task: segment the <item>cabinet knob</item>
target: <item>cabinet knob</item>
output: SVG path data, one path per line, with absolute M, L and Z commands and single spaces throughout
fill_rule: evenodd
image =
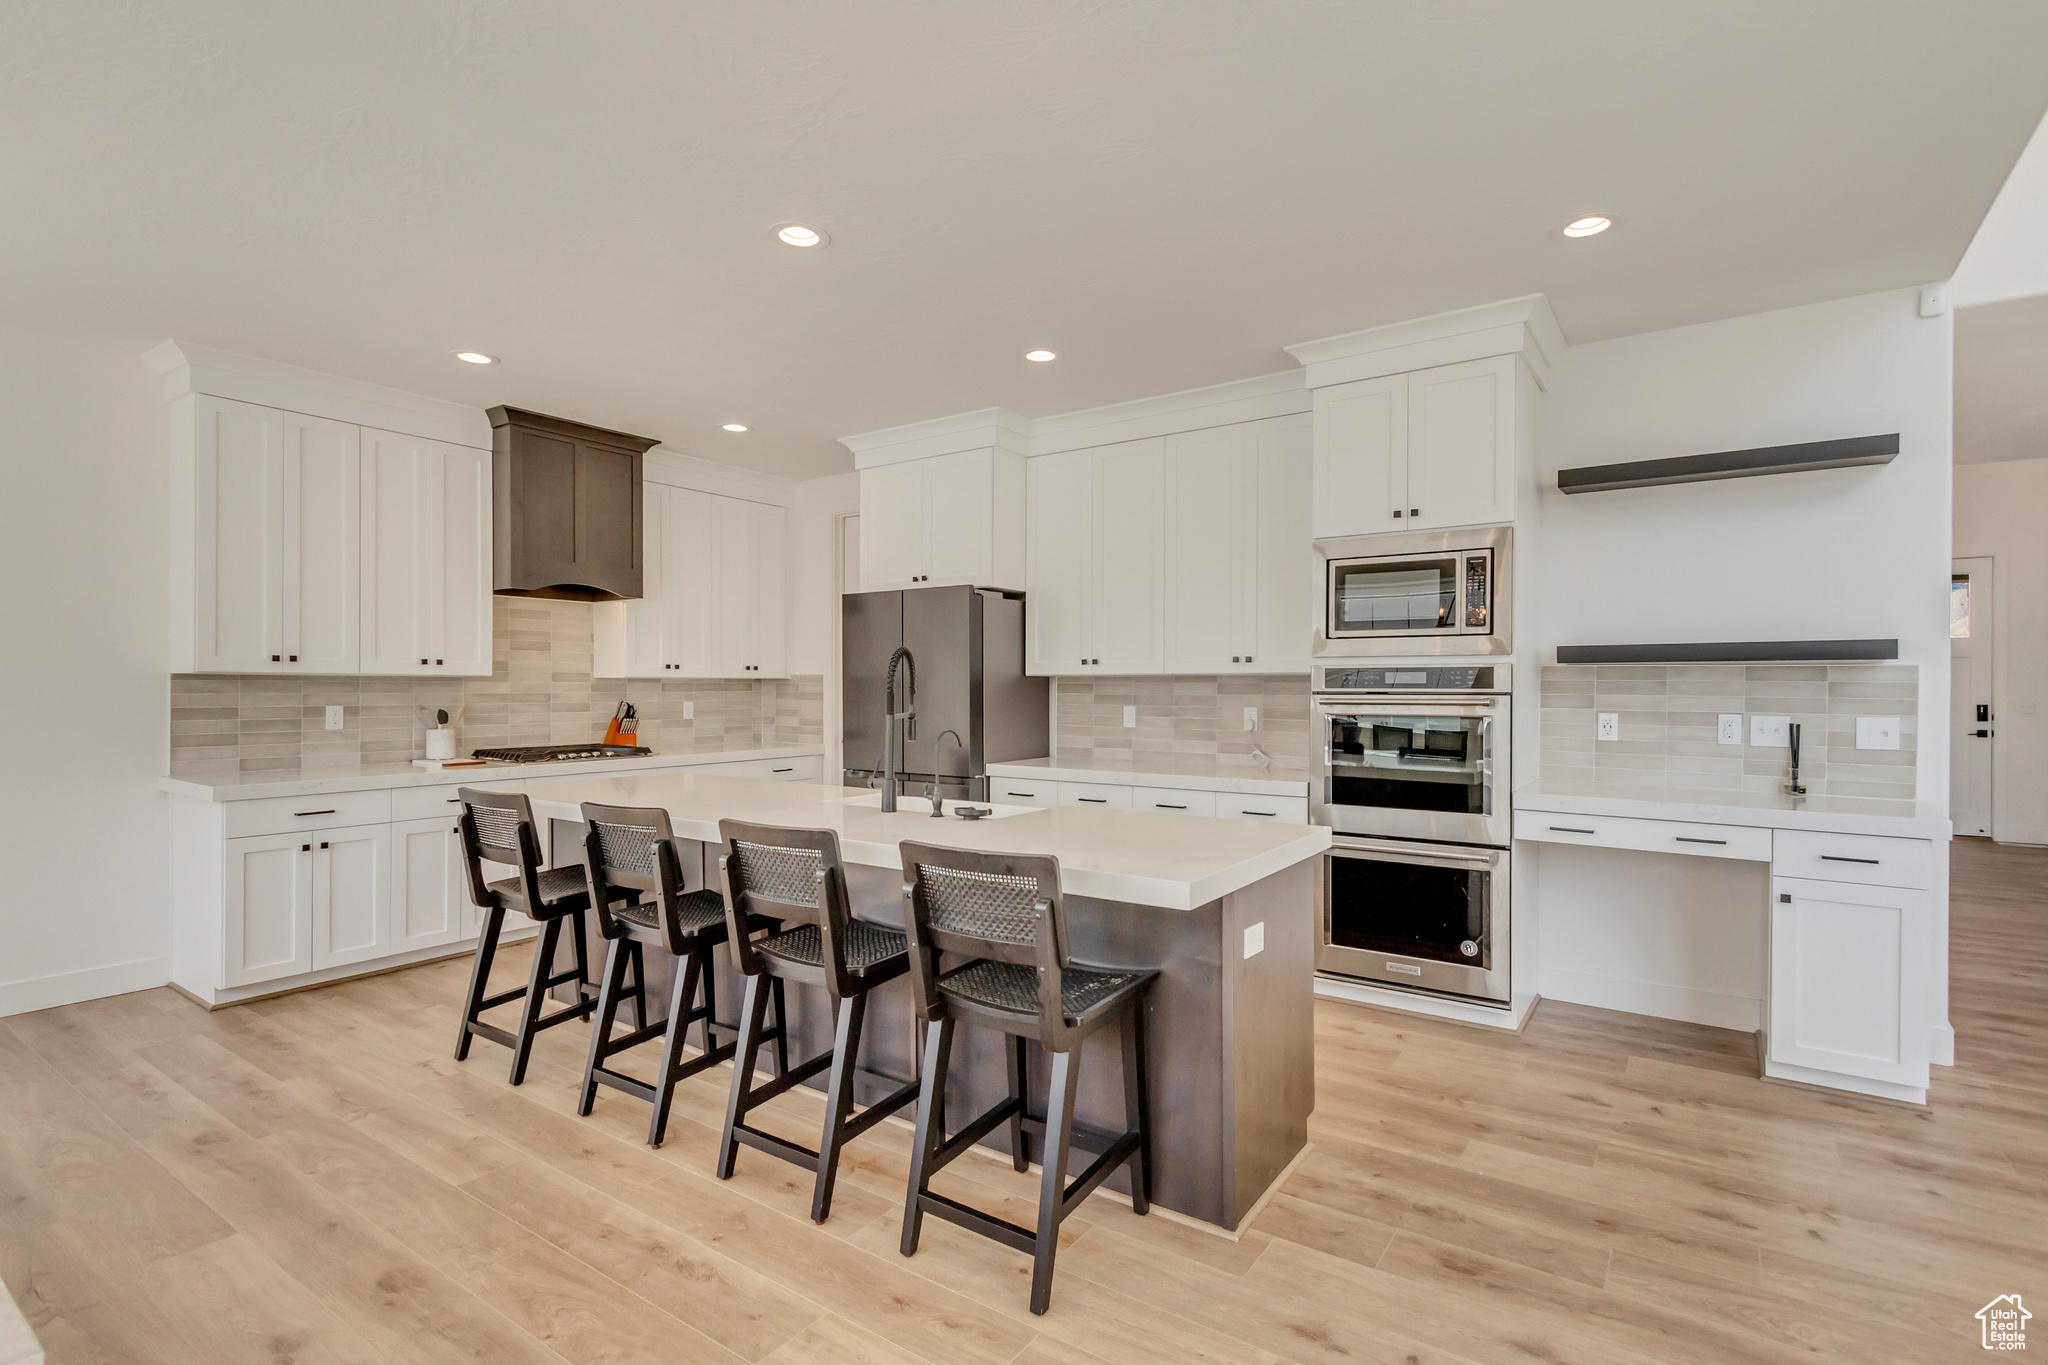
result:
M 1244 662 L 1248 664 L 1253 662 L 1253 656 L 1244 656 Z
M 420 658 L 419 663 L 424 667 L 429 661 L 425 658 Z
M 270 661 L 275 662 L 281 661 L 281 655 L 275 655 L 270 656 Z
M 1231 661 L 1235 663 L 1243 662 L 1242 661 L 1239 656 L 1233 656 Z
M 311 844 L 302 844 L 301 851 L 311 851 Z
M 299 661 L 296 655 L 290 655 L 288 661 L 295 662 Z
M 1419 508 L 1409 508 L 1409 517 L 1412 518 L 1419 516 Z
M 440 659 L 437 659 L 434 661 L 436 666 L 444 666 L 444 661 Z
M 328 842 L 322 841 L 319 846 L 321 850 L 327 850 L 330 846 Z
M 1401 509 L 1393 509 L 1392 514 L 1393 518 L 1398 519 L 1402 518 L 1404 514 Z

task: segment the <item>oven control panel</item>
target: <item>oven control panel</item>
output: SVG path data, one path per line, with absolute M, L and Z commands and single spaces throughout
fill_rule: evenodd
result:
M 1329 691 L 1379 691 L 1398 690 L 1495 692 L 1495 666 L 1486 665 L 1457 667 L 1435 666 L 1401 667 L 1327 667 L 1322 672 L 1322 689 Z

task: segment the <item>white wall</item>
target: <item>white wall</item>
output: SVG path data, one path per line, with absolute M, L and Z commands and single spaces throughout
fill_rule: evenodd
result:
M 824 675 L 824 773 L 828 784 L 836 784 L 843 767 L 839 751 L 842 733 L 840 704 L 841 682 L 839 635 L 840 630 L 838 517 L 859 512 L 858 474 L 849 473 L 799 484 L 792 522 L 790 557 L 790 672 Z
M 2048 294 L 2048 250 L 2043 249 L 2044 235 L 2048 235 L 2048 121 L 2035 132 L 1989 210 L 1955 272 L 1951 290 L 1952 305 L 1962 307 Z
M 1947 588 L 1951 556 L 1951 317 L 1919 318 L 1916 291 L 1903 290 L 1573 347 L 1554 366 L 1539 445 L 1543 535 L 1535 572 L 1538 644 L 1547 653 L 1559 644 L 1897 637 L 1902 661 L 1920 666 L 1918 797 L 1926 814 L 1945 815 L 1947 779 Z M 1890 465 L 1566 496 L 1555 491 L 1557 469 L 1897 431 L 1902 452 Z
M 0 785 L 0 861 L 8 880 L 0 909 L 0 1015 L 160 985 L 168 978 L 166 799 L 156 789 L 168 757 L 166 542 L 167 415 L 160 380 L 141 360 L 145 339 L 83 340 L 0 327 L 0 657 L 0 747 L 7 781 Z
M 1993 749 L 1993 836 L 2000 842 L 2048 844 L 2048 456 L 2034 459 L 1961 465 L 1955 468 L 1954 555 L 1993 557 L 1993 690 L 1996 740 Z

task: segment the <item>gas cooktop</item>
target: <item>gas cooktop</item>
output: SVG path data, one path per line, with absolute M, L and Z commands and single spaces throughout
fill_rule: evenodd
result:
M 536 763 L 650 755 L 654 751 L 644 746 L 597 744 L 529 746 L 476 749 L 472 756 L 477 759 L 524 763 Z

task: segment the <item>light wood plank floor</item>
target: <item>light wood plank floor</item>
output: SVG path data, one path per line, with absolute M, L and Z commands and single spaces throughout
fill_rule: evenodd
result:
M 807 1176 L 748 1150 L 729 1184 L 710 1176 L 724 1073 L 691 1083 L 661 1152 L 642 1145 L 645 1106 L 607 1090 L 590 1120 L 572 1117 L 584 1030 L 546 1034 L 527 1085 L 506 1087 L 506 1051 L 481 1041 L 466 1065 L 448 1059 L 465 962 L 448 962 L 210 1015 L 163 990 L 15 1017 L 0 1023 L 0 1272 L 56 1362 L 776 1362 L 1191 1362 L 1936 1361 L 1980 1358 L 1973 1312 L 1998 1293 L 2023 1292 L 2048 1319 L 2048 853 L 1960 842 L 1956 852 L 1953 990 L 1959 1066 L 1940 1070 L 1928 1111 L 1758 1082 L 1751 1036 L 1546 1003 L 1519 1038 L 1328 1003 L 1320 1005 L 1315 1151 L 1235 1244 L 1095 1197 L 1068 1223 L 1050 1315 L 1027 1314 L 1027 1258 L 932 1219 L 916 1259 L 896 1254 L 908 1134 L 887 1124 L 852 1147 L 830 1224 L 809 1224 Z M 999 1163 L 967 1160 L 946 1173 L 950 1190 L 1028 1222 L 1034 1189 Z M 819 1101 L 799 1094 L 771 1122 L 814 1140 Z

